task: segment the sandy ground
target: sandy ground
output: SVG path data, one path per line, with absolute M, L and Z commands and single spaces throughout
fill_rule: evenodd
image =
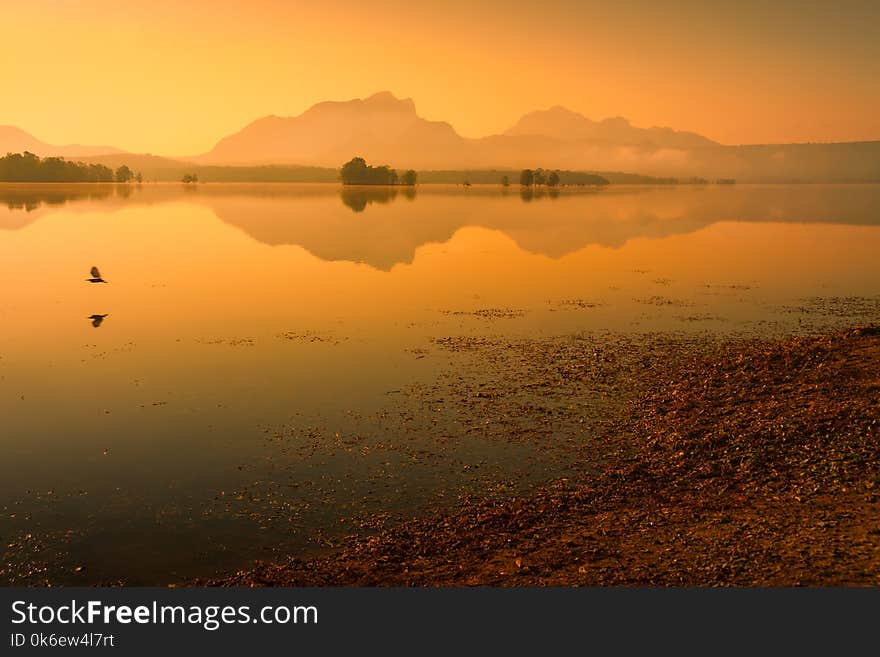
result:
M 815 336 L 767 340 L 735 340 L 698 344 L 658 343 L 625 364 L 606 361 L 592 344 L 561 348 L 515 346 L 520 353 L 527 353 L 531 373 L 539 372 L 549 396 L 575 394 L 577 381 L 617 388 L 621 379 L 637 380 L 620 399 L 619 410 L 600 426 L 602 447 L 583 478 L 566 478 L 530 494 L 504 499 L 465 499 L 456 506 L 368 534 L 356 535 L 333 554 L 264 564 L 205 583 L 234 586 L 369 586 L 786 585 L 880 585 L 880 328 L 864 327 Z M 501 403 L 514 397 L 500 382 L 496 389 L 483 392 L 478 403 Z M 526 436 L 529 427 L 510 427 Z M 464 343 L 450 348 L 483 348 Z

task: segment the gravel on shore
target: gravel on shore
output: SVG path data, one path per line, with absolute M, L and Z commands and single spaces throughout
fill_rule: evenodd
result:
M 862 327 L 820 335 L 779 339 L 735 340 L 674 358 L 645 372 L 640 394 L 625 406 L 608 437 L 620 445 L 597 473 L 578 481 L 562 480 L 531 494 L 510 499 L 474 500 L 358 538 L 330 555 L 262 564 L 203 584 L 234 586 L 559 586 L 652 585 L 701 586 L 880 585 L 880 327 Z

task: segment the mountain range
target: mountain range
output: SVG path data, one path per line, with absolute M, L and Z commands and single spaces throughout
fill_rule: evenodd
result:
M 61 146 L 53 145 L 43 142 L 32 135 L 14 126 L 0 125 L 0 153 L 14 152 L 15 153 L 27 151 L 44 157 L 53 156 L 68 158 L 75 158 L 107 154 L 122 153 L 121 149 L 108 146 L 88 146 L 77 144 Z
M 372 163 L 422 170 L 451 169 L 514 169 L 538 167 L 575 170 L 627 171 L 654 176 L 727 178 L 759 182 L 880 182 L 880 141 L 838 143 L 726 146 L 699 134 L 662 127 L 638 128 L 621 116 L 595 121 L 560 106 L 528 113 L 504 133 L 480 138 L 461 137 L 449 123 L 420 118 L 412 99 L 400 99 L 386 91 L 361 99 L 320 102 L 296 117 L 267 116 L 253 121 L 234 134 L 224 137 L 207 153 L 185 158 L 185 162 L 168 160 L 168 168 L 187 164 L 219 166 L 290 165 L 335 168 L 357 154 Z M 47 145 L 15 127 L 0 128 L 0 152 L 29 150 L 40 155 L 62 155 L 110 162 L 134 157 L 111 147 Z M 160 166 L 155 157 L 149 164 Z
M 370 161 L 400 163 L 418 168 L 511 167 L 537 166 L 542 159 L 552 159 L 554 168 L 583 166 L 583 160 L 570 151 L 572 146 L 604 149 L 625 147 L 654 152 L 663 149 L 701 148 L 718 144 L 702 136 L 664 128 L 638 129 L 621 117 L 594 122 L 579 114 L 560 107 L 529 113 L 503 134 L 476 139 L 461 137 L 449 123 L 427 120 L 418 116 L 413 99 L 398 99 L 389 92 L 381 92 L 364 99 L 319 103 L 296 117 L 269 116 L 256 120 L 237 133 L 224 138 L 209 152 L 194 159 L 199 162 L 217 164 L 291 164 L 333 166 L 345 161 L 353 154 L 358 154 Z M 598 158 L 591 165 L 607 168 L 614 165 Z

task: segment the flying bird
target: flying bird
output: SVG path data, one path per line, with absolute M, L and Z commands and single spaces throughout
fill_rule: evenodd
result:
M 93 266 L 90 271 L 91 276 L 92 277 L 86 280 L 91 283 L 107 283 L 101 276 L 99 269 L 95 266 Z
M 92 326 L 95 328 L 99 328 L 104 320 L 109 314 L 93 314 L 86 319 L 91 320 Z
M 91 278 L 88 278 L 89 282 L 98 283 L 107 283 L 102 277 L 98 267 L 92 265 L 90 272 Z

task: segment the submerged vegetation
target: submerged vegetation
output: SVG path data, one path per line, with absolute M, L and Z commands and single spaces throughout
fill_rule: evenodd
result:
M 340 171 L 340 177 L 344 185 L 399 185 L 412 186 L 416 185 L 417 175 L 411 168 L 399 176 L 395 170 L 386 165 L 378 166 L 369 166 L 362 157 L 355 157 L 343 165 Z
M 114 170 L 102 164 L 91 164 L 69 161 L 59 157 L 50 157 L 42 158 L 25 150 L 24 153 L 9 153 L 0 159 L 0 182 L 119 182 L 126 183 L 134 180 L 141 181 L 141 175 L 133 172 L 125 164 Z

